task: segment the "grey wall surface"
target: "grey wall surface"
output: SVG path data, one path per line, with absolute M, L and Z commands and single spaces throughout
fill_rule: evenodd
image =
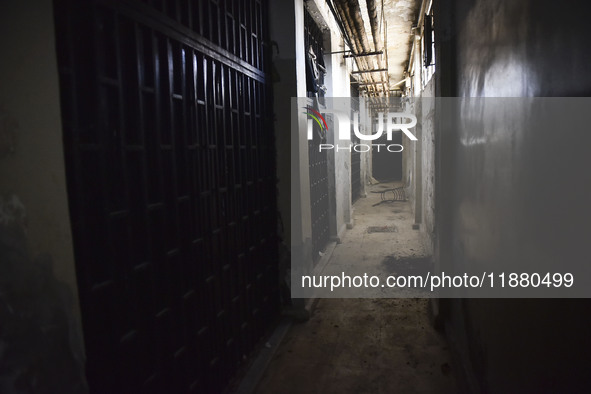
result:
M 450 234 L 440 245 L 441 266 L 468 266 L 476 261 L 519 259 L 576 259 L 588 263 L 591 257 L 588 249 L 591 193 L 590 162 L 587 147 L 590 141 L 588 130 L 561 129 L 553 133 L 526 133 L 517 128 L 504 130 L 500 128 L 492 137 L 475 144 L 462 143 L 471 130 L 450 130 L 441 146 L 442 178 L 444 221 L 442 229 Z M 444 60 L 443 66 L 455 78 L 447 94 L 461 96 L 509 97 L 514 96 L 588 96 L 591 91 L 589 32 L 577 3 L 570 1 L 565 2 L 492 0 L 458 0 L 443 14 L 443 47 L 452 51 L 450 61 Z M 447 302 L 448 319 L 446 328 L 453 345 L 464 365 L 470 391 L 495 393 L 582 392 L 590 390 L 591 340 L 588 333 L 591 322 L 589 300 L 526 300 L 466 299 Z M 516 121 L 529 123 L 528 113 L 516 114 Z
M 290 8 L 271 2 L 269 12 L 271 22 L 269 28 L 270 37 L 273 43 L 272 48 L 272 75 L 274 100 L 273 105 L 275 122 L 274 126 L 276 143 L 277 159 L 278 195 L 278 209 L 284 225 L 284 239 L 288 245 L 291 239 L 291 163 L 287 159 L 291 154 L 291 120 L 292 102 L 286 97 L 297 97 L 298 93 L 298 67 L 302 69 L 303 65 L 296 60 L 296 41 L 293 37 L 296 33 L 296 5 Z
M 427 249 L 432 252 L 435 234 L 435 211 L 436 207 L 435 200 L 435 171 L 436 167 L 435 156 L 436 121 L 435 100 L 429 98 L 434 97 L 435 79 L 433 78 L 427 83 L 421 97 L 423 98 L 421 108 L 421 122 L 422 126 L 419 161 L 421 161 L 420 192 L 421 190 L 420 218 L 422 223 L 421 228 L 421 235 Z
M 416 163 L 417 149 L 420 144 L 420 141 L 412 141 L 407 138 L 402 138 L 401 142 L 404 148 L 402 152 L 402 181 L 407 187 L 405 190 L 413 212 L 417 212 L 417 172 Z M 416 116 L 418 121 L 414 131 L 417 138 L 421 138 L 423 132 L 422 111 L 422 100 L 418 99 L 409 100 L 406 104 L 405 112 L 413 114 Z
M 72 243 L 67 200 L 59 101 L 58 76 L 54 37 L 53 7 L 51 0 L 39 0 L 32 3 L 3 2 L 0 8 L 0 47 L 2 51 L 0 102 L 0 393 L 77 393 L 86 391 L 82 338 Z
M 328 152 L 329 158 L 330 156 L 328 173 L 333 179 L 332 185 L 329 186 L 329 193 L 334 196 L 334 208 L 331 209 L 331 214 L 334 218 L 334 226 L 331 230 L 332 240 L 340 242 L 345 233 L 348 224 L 351 224 L 352 211 L 351 196 L 351 154 L 349 150 L 345 149 L 338 150 L 334 149 Z M 333 109 L 349 112 L 351 107 L 351 99 L 337 99 L 333 100 L 327 99 L 327 106 Z M 348 146 L 351 141 L 342 141 L 338 139 L 338 135 L 340 128 L 337 123 L 334 116 L 330 116 L 333 122 L 330 127 L 333 140 L 329 139 L 328 143 L 335 145 Z

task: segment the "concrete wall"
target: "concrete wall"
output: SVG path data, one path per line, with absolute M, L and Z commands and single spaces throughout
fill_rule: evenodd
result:
M 351 153 L 345 150 L 329 150 L 328 154 L 329 170 L 329 185 L 331 197 L 330 233 L 332 241 L 340 242 L 346 230 L 347 226 L 352 220 L 351 187 Z M 331 97 L 341 98 L 350 97 L 350 79 L 349 72 L 352 61 L 344 59 L 342 53 L 333 53 L 324 55 L 327 72 L 325 82 L 328 89 L 326 95 L 328 109 L 338 109 L 349 111 L 350 106 L 339 107 L 344 104 L 343 100 L 330 101 Z M 314 16 L 319 19 L 318 24 L 326 27 L 324 45 L 325 53 L 342 51 L 346 48 L 338 26 L 325 1 L 311 1 L 307 4 Z M 328 139 L 327 143 L 335 145 L 339 143 L 335 138 L 337 126 L 334 116 L 329 113 L 326 118 L 329 123 Z
M 369 185 L 372 172 L 372 152 L 371 150 L 367 152 L 362 152 L 360 156 L 360 197 L 363 198 L 367 197 L 367 186 Z M 371 127 L 367 101 L 365 98 L 359 98 L 359 109 L 360 113 L 359 118 L 359 129 L 362 134 L 369 134 Z
M 312 16 L 326 33 L 324 46 L 325 52 L 342 50 L 342 41 L 337 26 L 325 1 L 311 1 L 304 5 L 304 0 L 296 0 L 292 2 L 269 2 L 270 28 L 270 38 L 273 44 L 273 66 L 274 125 L 276 136 L 278 187 L 278 205 L 284 226 L 284 238 L 291 251 L 291 267 L 301 267 L 303 275 L 313 270 L 310 191 L 309 167 L 306 114 L 300 108 L 307 106 L 304 40 L 304 6 L 308 7 Z M 333 198 L 331 206 L 331 234 L 336 241 L 342 236 L 351 218 L 350 171 L 350 154 L 346 152 L 331 152 L 329 174 Z M 346 97 L 350 95 L 348 79 L 347 64 L 341 54 L 325 55 L 326 70 L 325 83 L 328 89 L 327 97 Z M 331 131 L 335 129 L 330 122 L 331 116 L 326 116 Z
M 284 224 L 285 238 L 289 244 L 292 235 L 291 216 L 291 163 L 286 158 L 291 156 L 292 136 L 291 130 L 293 122 L 300 123 L 303 119 L 292 119 L 292 104 L 291 97 L 305 97 L 305 84 L 298 84 L 298 78 L 305 78 L 305 68 L 303 56 L 303 1 L 294 1 L 292 5 L 278 4 L 274 2 L 269 3 L 270 26 L 269 31 L 273 51 L 272 60 L 272 71 L 274 100 L 273 105 L 275 123 L 274 123 L 277 157 L 278 197 L 278 208 Z M 296 38 L 296 30 L 300 37 Z
M 495 138 L 479 144 L 461 144 L 471 130 L 451 129 L 440 149 L 441 186 L 441 232 L 445 234 L 439 248 L 442 267 L 465 267 L 476 261 L 496 261 L 506 266 L 525 259 L 538 262 L 569 260 L 590 261 L 588 247 L 591 192 L 590 162 L 587 150 L 590 140 L 587 130 L 560 130 L 560 134 L 527 133 L 521 128 L 494 133 Z M 441 47 L 451 51 L 444 58 L 442 66 L 450 78 L 438 81 L 441 87 L 451 83 L 446 93 L 461 96 L 587 96 L 591 91 L 591 75 L 588 71 L 591 55 L 588 49 L 588 26 L 575 2 L 550 2 L 498 0 L 459 0 L 453 3 L 439 2 L 444 35 Z M 508 393 L 561 392 L 584 392 L 590 388 L 591 341 L 588 331 L 591 324 L 589 300 L 535 300 L 457 299 L 441 305 L 447 312 L 446 331 L 464 369 L 468 389 L 472 392 Z M 518 113 L 513 120 L 526 125 L 531 121 L 528 113 Z
M 435 240 L 435 211 L 436 207 L 435 200 L 435 162 L 436 114 L 435 89 L 435 80 L 431 79 L 425 87 L 421 95 L 421 131 L 420 142 L 417 146 L 420 163 L 417 167 L 420 167 L 421 173 L 417 178 L 417 183 L 420 182 L 420 217 L 421 225 L 420 229 L 423 242 L 429 252 L 433 252 L 433 247 Z
M 407 91 L 410 96 L 407 111 L 416 115 L 418 120 L 416 130 L 418 141 L 413 142 L 403 137 L 404 152 L 403 157 L 403 180 L 408 187 L 407 192 L 410 203 L 415 216 L 415 223 L 419 228 L 422 240 L 427 252 L 433 252 L 436 237 L 435 224 L 436 195 L 435 190 L 436 164 L 435 155 L 436 123 L 435 78 L 423 80 L 425 75 L 421 47 L 421 41 L 423 34 L 421 30 L 417 30 L 410 67 L 409 77 L 412 82 Z M 418 25 L 422 26 L 422 20 L 419 16 Z M 423 2 L 422 9 L 426 7 L 426 2 Z
M 288 281 L 291 269 L 304 270 L 299 274 L 304 274 L 312 269 L 311 222 L 311 212 L 308 163 L 308 146 L 306 138 L 306 115 L 297 109 L 304 105 L 295 98 L 306 97 L 304 41 L 304 6 L 302 0 L 297 0 L 287 3 L 269 2 L 269 32 L 273 50 L 272 60 L 274 127 L 277 153 L 278 207 L 283 226 L 284 251 L 280 275 Z M 296 305 L 303 308 L 303 300 L 299 300 Z M 289 253 L 291 260 L 287 257 Z
M 341 149 L 337 152 L 336 148 L 328 151 L 328 159 L 329 193 L 332 202 L 330 207 L 331 213 L 331 218 L 330 229 L 332 241 L 340 242 L 346 231 L 347 225 L 351 224 L 352 218 L 351 185 L 351 152 L 346 149 Z M 338 139 L 339 131 L 339 127 L 338 122 L 335 116 L 328 114 L 329 129 L 327 136 L 327 143 L 341 146 L 349 146 L 351 141 L 343 141 Z M 338 111 L 349 112 L 351 107 L 349 100 L 340 100 L 334 100 L 332 104 L 328 100 L 328 105 L 333 109 Z
M 2 51 L 0 102 L 0 366 L 0 393 L 25 392 L 48 393 L 59 392 L 84 392 L 86 387 L 83 369 L 84 357 L 71 233 L 68 209 L 60 113 L 57 63 L 55 49 L 52 0 L 38 0 L 33 3 L 3 2 L 0 8 L 0 47 Z
M 405 189 L 408 200 L 409 199 L 412 211 L 416 213 L 417 207 L 417 202 L 421 201 L 416 199 L 420 197 L 420 192 L 417 193 L 417 145 L 421 145 L 419 141 L 412 141 L 407 138 L 402 138 L 402 144 L 404 148 L 402 154 L 402 182 L 409 187 Z M 421 101 L 413 99 L 407 102 L 405 111 L 409 113 L 414 114 L 417 118 L 417 125 L 412 131 L 419 140 L 422 134 L 422 120 Z M 420 224 L 420 218 L 418 222 Z

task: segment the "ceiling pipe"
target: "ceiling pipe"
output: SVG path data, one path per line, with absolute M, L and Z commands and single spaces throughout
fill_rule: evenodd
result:
M 371 70 L 362 70 L 352 71 L 351 74 L 357 74 L 370 73 L 385 72 L 389 70 L 385 69 L 373 69 Z
M 353 23 L 353 27 L 355 31 L 359 38 L 360 43 L 362 52 L 368 52 L 372 50 L 367 39 L 367 35 L 365 30 L 364 23 L 359 4 L 358 0 L 345 0 L 348 6 L 348 9 Z M 365 59 L 366 67 L 363 69 L 370 69 L 375 68 L 375 64 L 372 59 Z M 377 81 L 377 78 L 370 75 L 365 77 L 368 81 L 372 82 Z M 377 93 L 377 89 L 375 86 L 372 93 Z
M 358 0 L 346 0 L 353 23 L 355 30 L 359 35 L 363 52 L 370 52 L 371 50 L 369 43 L 367 39 L 367 35 L 365 30 L 364 23 L 359 5 Z
M 422 0 L 421 5 L 416 24 L 411 27 L 411 34 L 413 34 L 415 39 L 412 46 L 407 69 L 407 75 L 412 75 L 416 72 L 420 72 L 420 70 L 414 70 L 414 66 L 415 56 L 421 56 L 420 49 L 420 43 L 422 35 L 422 29 L 424 17 L 425 13 L 426 13 L 428 4 L 432 0 Z
M 349 52 L 354 53 L 358 52 L 357 46 L 352 43 L 351 38 L 352 32 L 343 15 L 338 9 L 339 3 L 336 7 L 332 0 L 326 0 L 330 10 L 334 17 L 341 32 L 343 38 L 350 50 L 331 52 L 325 54 L 331 54 L 344 53 Z M 355 55 L 353 58 L 354 62 L 358 70 L 363 68 L 359 64 L 360 60 Z M 348 55 L 343 55 L 343 59 L 349 57 Z
M 376 0 L 366 0 L 367 9 L 368 11 L 369 19 L 375 50 L 383 46 L 379 32 L 379 25 L 378 20 L 377 5 Z M 380 69 L 386 68 L 388 67 L 384 67 L 383 62 L 381 57 L 377 58 L 378 63 L 377 67 Z M 386 73 L 386 78 L 385 83 L 383 80 L 383 90 L 388 92 L 388 76 Z
M 342 57 L 346 58 L 353 57 L 358 57 L 371 56 L 380 55 L 384 53 L 384 51 L 380 50 L 381 51 L 377 51 L 365 53 L 355 53 L 347 54 Z
M 324 54 L 343 53 L 355 50 L 355 46 L 352 44 L 349 33 L 345 29 L 344 23 L 341 18 L 332 1 L 333 0 L 326 0 L 330 10 L 334 17 L 341 32 L 343 38 L 349 48 L 349 50 L 326 53 Z
M 349 7 L 353 20 L 357 34 L 359 34 L 362 47 L 364 52 L 371 52 L 371 47 L 367 38 L 367 34 L 360 7 L 359 0 L 347 0 Z M 374 93 L 377 97 L 379 90 L 377 86 L 381 81 L 383 86 L 383 78 L 376 78 L 369 76 L 368 81 L 375 82 L 375 86 L 373 87 Z M 383 68 L 374 59 L 366 59 L 369 66 L 368 69 L 373 68 Z M 377 50 L 377 47 L 373 48 Z
M 367 52 L 364 48 L 362 41 L 363 37 L 357 29 L 351 11 L 349 0 L 335 0 L 334 3 L 339 14 L 341 20 L 347 33 L 355 44 L 355 48 L 351 49 L 356 53 L 363 52 Z M 367 69 L 371 68 L 369 63 L 366 58 L 356 58 L 356 62 L 358 69 Z M 373 77 L 369 76 L 366 81 L 374 82 Z M 356 3 L 357 9 L 358 7 L 358 3 Z
M 354 48 L 350 48 L 355 52 L 361 52 L 361 43 L 357 34 L 354 28 L 352 20 L 349 13 L 347 12 L 348 10 L 347 6 L 343 2 L 343 0 L 335 0 L 335 4 L 341 20 L 347 33 L 347 34 L 354 44 Z

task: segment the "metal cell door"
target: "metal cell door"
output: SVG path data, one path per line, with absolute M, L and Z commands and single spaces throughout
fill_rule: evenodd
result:
M 323 141 L 322 133 L 318 125 L 314 124 L 313 140 L 308 142 L 311 210 L 312 234 L 312 251 L 314 260 L 318 259 L 329 240 L 329 198 L 328 167 L 326 149 L 320 152 L 318 147 Z M 306 9 L 305 11 L 304 27 L 305 31 L 305 49 L 308 57 L 311 49 L 318 60 L 322 61 L 324 55 L 322 44 L 322 32 Z M 319 74 L 320 78 L 316 82 L 310 74 L 312 68 L 308 66 L 306 72 L 308 96 L 312 98 L 314 110 L 319 111 L 320 109 L 318 105 L 323 103 L 324 93 L 323 89 L 318 89 L 318 85 L 323 85 L 323 73 Z
M 274 144 L 267 86 L 266 8 L 263 0 L 209 1 L 204 0 L 102 1 L 54 1 L 70 209 L 87 356 L 87 376 L 92 393 L 170 392 L 220 392 L 277 317 L 279 308 L 277 257 Z

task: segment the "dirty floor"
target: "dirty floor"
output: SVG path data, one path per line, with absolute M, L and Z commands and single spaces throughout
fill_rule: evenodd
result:
M 270 363 L 255 391 L 262 394 L 272 393 L 457 393 L 446 340 L 430 326 L 428 315 L 428 300 L 424 298 L 391 298 L 412 295 L 420 297 L 420 293 L 391 293 L 381 287 L 367 290 L 358 296 L 366 298 L 319 298 L 309 321 L 294 324 L 285 337 Z M 355 225 L 335 248 L 331 255 L 316 271 L 326 274 L 345 272 L 349 275 L 357 275 L 366 272 L 370 275 L 385 276 L 406 269 L 421 271 L 429 258 L 419 239 L 419 232 L 412 229 L 413 217 L 408 202 L 388 202 L 372 206 L 381 201 L 380 191 L 397 186 L 396 184 L 378 184 L 369 186 L 367 198 L 361 198 L 355 205 Z

